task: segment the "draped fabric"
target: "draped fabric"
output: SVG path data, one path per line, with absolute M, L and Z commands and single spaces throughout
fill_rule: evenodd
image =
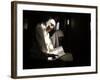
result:
M 55 33 L 51 36 L 51 40 L 53 45 L 55 48 L 60 46 L 59 42 L 59 38 L 62 37 L 64 37 L 64 35 L 62 31 L 60 30 L 59 30 L 55 31 Z

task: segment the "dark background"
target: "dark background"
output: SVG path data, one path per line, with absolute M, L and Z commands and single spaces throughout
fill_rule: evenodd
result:
M 60 67 L 64 67 L 81 66 L 90 66 L 91 60 L 91 39 L 90 22 L 91 21 L 90 19 L 91 15 L 90 14 L 80 13 L 74 13 L 56 12 L 52 12 L 34 11 L 25 11 L 24 9 L 23 14 L 23 69 L 41 68 L 45 68 Z M 64 37 L 62 43 L 63 47 L 65 51 L 65 52 L 69 52 L 72 53 L 73 57 L 73 61 L 71 62 L 64 62 L 57 60 L 59 61 L 50 62 L 45 60 L 45 55 L 41 54 L 41 51 L 39 49 L 35 36 L 36 32 L 35 31 L 36 25 L 42 21 L 44 21 L 48 19 L 49 17 L 53 17 L 55 20 L 60 22 L 60 28 L 64 33 Z M 69 20 L 69 24 L 68 25 L 67 20 Z

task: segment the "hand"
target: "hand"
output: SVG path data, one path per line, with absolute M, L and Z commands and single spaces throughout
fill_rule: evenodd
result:
M 48 54 L 48 60 L 51 61 L 56 60 L 58 57 L 58 55 L 52 54 Z

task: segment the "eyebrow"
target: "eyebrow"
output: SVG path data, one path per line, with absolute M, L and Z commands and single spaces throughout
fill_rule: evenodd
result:
M 55 25 L 51 23 L 51 26 L 55 26 Z

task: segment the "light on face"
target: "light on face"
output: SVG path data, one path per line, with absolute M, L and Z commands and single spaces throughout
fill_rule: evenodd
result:
M 50 19 L 47 23 L 48 26 L 50 26 L 50 28 L 54 28 L 56 23 L 54 19 Z

